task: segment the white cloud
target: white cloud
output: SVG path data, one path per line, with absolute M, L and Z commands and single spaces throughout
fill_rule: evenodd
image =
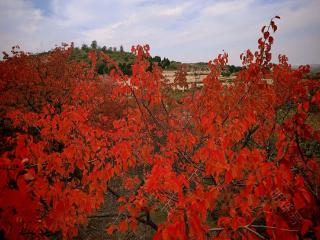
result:
M 40 9 L 33 9 L 27 2 L 23 2 L 15 0 L 12 1 L 0 2 L 0 21 L 1 19 L 0 28 L 1 33 L 5 29 L 9 28 L 12 22 L 19 22 L 19 25 L 14 26 L 19 31 L 23 33 L 30 33 L 35 32 L 38 28 L 38 26 L 43 18 Z
M 232 0 L 230 1 L 219 1 L 215 2 L 211 5 L 205 8 L 203 12 L 207 15 L 214 16 L 219 16 L 227 14 L 231 14 L 237 11 L 241 11 L 246 9 L 252 0 L 244 0 L 242 1 Z
M 155 15 L 169 17 L 174 17 L 181 16 L 187 8 L 191 6 L 191 5 L 187 3 L 188 4 L 183 4 L 178 6 L 172 7 L 162 7 L 162 9 L 159 5 L 158 8 L 153 12 Z
M 43 9 L 35 7 L 32 1 L 14 0 L 8 1 L 0 0 L 0 49 L 9 50 L 12 45 L 19 44 L 27 51 L 39 51 L 52 48 L 56 44 L 73 41 L 79 45 L 83 43 L 89 44 L 93 40 L 97 40 L 99 45 L 114 46 L 124 45 L 125 49 L 130 49 L 131 45 L 149 43 L 153 54 L 172 59 L 190 62 L 195 61 L 206 61 L 213 58 L 224 49 L 229 52 L 231 63 L 240 64 L 239 57 L 241 52 L 248 48 L 254 49 L 262 25 L 267 23 L 272 16 L 279 15 L 283 18 L 278 23 L 279 30 L 275 35 L 275 43 L 274 54 L 284 51 L 294 63 L 320 63 L 319 39 L 320 38 L 319 21 L 320 2 L 316 0 L 279 1 L 249 0 L 208 1 L 204 0 L 156 0 L 152 1 L 140 0 L 120 0 L 116 1 L 82 0 L 51 0 L 47 7 L 50 8 L 49 14 L 45 14 Z

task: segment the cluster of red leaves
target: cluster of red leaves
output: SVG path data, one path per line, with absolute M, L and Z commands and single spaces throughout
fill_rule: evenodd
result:
M 91 66 L 69 61 L 70 49 L 65 47 L 56 49 L 51 53 L 43 56 L 32 56 L 22 53 L 16 53 L 0 63 L 1 89 L 1 120 L 4 124 L 1 140 L 1 170 L 0 227 L 8 238 L 39 238 L 60 232 L 64 238 L 75 236 L 77 232 L 76 224 L 85 222 L 88 215 L 103 202 L 103 192 L 108 190 L 118 198 L 120 221 L 108 226 L 107 231 L 110 235 L 115 231 L 136 231 L 138 224 L 144 224 L 155 230 L 154 239 L 277 239 L 320 238 L 319 185 L 319 157 L 314 153 L 306 153 L 305 143 L 320 143 L 320 132 L 309 123 L 309 117 L 320 109 L 320 83 L 314 80 L 304 80 L 302 76 L 310 70 L 307 65 L 293 71 L 285 56 L 279 56 L 279 64 L 271 63 L 271 46 L 274 41 L 269 30 L 277 31 L 274 17 L 268 27 L 262 28 L 263 36 L 259 41 L 259 50 L 254 55 L 249 50 L 241 56 L 244 66 L 233 83 L 225 84 L 218 79 L 228 60 L 228 54 L 221 54 L 207 65 L 211 71 L 203 81 L 204 86 L 200 89 L 191 88 L 179 99 L 173 94 L 172 83 L 165 82 L 160 68 L 156 65 L 149 67 L 149 45 L 131 48 L 137 57 L 132 67 L 132 78 L 124 75 L 113 60 L 104 53 L 90 53 Z M 96 77 L 93 70 L 98 56 L 116 67 L 111 73 L 112 87 Z M 120 177 L 127 194 L 121 195 L 108 187 L 108 181 L 115 176 Z M 177 75 L 174 86 L 188 86 L 183 69 Z M 165 215 L 165 221 L 160 224 L 152 218 L 157 215 Z M 273 198 L 275 188 L 282 194 L 284 201 Z
M 134 49 L 137 53 L 137 59 L 133 67 L 132 79 L 124 78 L 121 72 L 114 72 L 113 77 L 117 84 L 115 97 L 123 102 L 129 101 L 131 106 L 124 119 L 114 122 L 114 130 L 109 134 L 114 143 L 108 154 L 114 161 L 114 169 L 124 182 L 133 181 L 125 187 L 134 193 L 121 198 L 119 211 L 127 217 L 118 226 L 120 231 L 135 231 L 137 221 L 148 225 L 156 230 L 155 239 L 205 239 L 209 238 L 228 239 L 263 239 L 267 238 L 284 239 L 295 239 L 302 236 L 320 238 L 319 205 L 319 161 L 314 154 L 306 154 L 303 143 L 314 141 L 319 144 L 319 131 L 314 129 L 307 121 L 312 113 L 309 108 L 313 106 L 314 111 L 319 112 L 319 81 L 304 80 L 302 75 L 309 71 L 308 66 L 293 70 L 284 56 L 279 56 L 279 64 L 271 63 L 271 47 L 273 40 L 269 28 L 276 32 L 275 17 L 268 27 L 263 28 L 263 38 L 259 39 L 259 50 L 254 55 L 248 50 L 242 57 L 244 67 L 232 84 L 225 85 L 219 79 L 220 74 L 228 60 L 228 54 L 220 54 L 217 59 L 209 62 L 210 73 L 203 81 L 204 87 L 200 90 L 188 90 L 178 102 L 172 95 L 172 84 L 164 82 L 159 70 L 155 65 L 149 72 L 147 62 L 148 50 L 139 45 Z M 271 197 L 275 189 L 279 189 L 290 205 L 290 211 L 285 209 L 284 203 L 275 200 Z M 167 221 L 157 226 L 150 216 L 159 215 L 165 209 Z M 134 181 L 127 172 L 138 167 L 144 170 L 139 179 Z M 187 85 L 180 77 L 176 85 L 181 86 Z M 107 229 L 110 234 L 117 228 L 114 224 Z M 293 216 L 300 220 L 293 221 Z
M 111 98 L 111 85 L 109 80 L 96 78 L 93 68 L 86 64 L 74 62 L 69 59 L 73 48 L 65 45 L 46 54 L 40 55 L 31 55 L 13 50 L 13 55 L 0 62 L 1 90 L 0 104 L 1 118 L 1 153 L 0 186 L 1 191 L 0 206 L 0 229 L 4 230 L 6 238 L 10 239 L 25 238 L 33 239 L 54 236 L 71 237 L 77 234 L 77 224 L 87 222 L 87 216 L 103 202 L 107 181 L 112 175 L 111 165 L 106 158 L 108 145 L 106 132 L 112 126 L 112 122 L 121 111 Z
M 187 66 L 183 64 L 180 65 L 179 64 L 175 73 L 174 79 L 172 85 L 173 88 L 177 88 L 188 89 L 189 85 L 187 82 Z

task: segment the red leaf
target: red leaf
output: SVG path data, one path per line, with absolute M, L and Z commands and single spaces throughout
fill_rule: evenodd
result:
M 280 16 L 275 16 L 275 18 L 280 19 Z
M 138 225 L 136 220 L 132 220 L 130 223 L 131 230 L 134 232 L 136 232 L 137 228 Z
M 303 110 L 306 112 L 308 112 L 309 108 L 309 102 L 308 101 L 304 101 L 303 104 Z
M 308 204 L 311 203 L 312 200 L 310 194 L 305 188 L 301 188 L 300 191 L 299 191 L 304 198 Z
M 228 224 L 226 225 L 230 224 L 231 220 L 231 218 L 227 217 L 219 217 L 218 222 L 219 227 L 221 225 L 223 225 Z
M 110 226 L 106 229 L 106 230 L 109 235 L 112 235 L 114 230 L 114 226 L 112 225 Z
M 34 180 L 34 176 L 29 172 L 28 172 L 24 174 L 24 179 L 28 182 L 33 181 Z
M 312 225 L 313 224 L 312 221 L 311 221 L 308 219 L 303 219 L 301 230 L 301 234 L 304 235 L 309 229 Z
M 128 228 L 128 225 L 127 220 L 124 220 L 120 222 L 119 227 L 119 231 L 122 232 L 126 232 Z
M 238 218 L 237 217 L 233 217 L 231 226 L 234 231 L 236 231 L 238 229 L 239 225 Z
M 271 57 L 272 57 L 271 53 L 267 53 L 266 55 L 266 59 L 268 62 L 271 61 Z
M 88 56 L 92 63 L 92 68 L 95 68 L 96 64 L 96 52 L 92 51 L 90 51 L 88 55 Z
M 274 39 L 273 38 L 271 35 L 268 39 L 269 43 L 272 44 L 273 44 Z
M 303 208 L 307 205 L 306 204 L 303 197 L 302 197 L 300 193 L 296 192 L 294 195 L 293 201 L 296 208 L 299 209 Z
M 277 29 L 277 26 L 276 25 L 272 25 L 272 28 L 275 33 Z
M 258 196 L 263 196 L 265 192 L 265 188 L 264 188 L 263 184 L 261 184 L 257 187 L 256 187 L 255 191 L 255 195 Z
M 263 26 L 261 30 L 261 31 L 263 34 L 266 27 L 267 26 L 265 26 Z
M 225 183 L 228 184 L 232 181 L 233 178 L 232 173 L 230 170 L 226 172 L 225 177 Z
M 270 33 L 268 31 L 264 33 L 264 38 L 267 39 L 269 37 Z

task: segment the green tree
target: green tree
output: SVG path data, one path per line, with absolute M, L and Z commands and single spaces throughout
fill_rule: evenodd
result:
M 107 72 L 106 66 L 106 62 L 104 61 L 102 61 L 98 63 L 96 67 L 97 69 L 98 74 L 103 74 Z
M 91 44 L 91 48 L 93 49 L 97 49 L 97 41 L 95 40 L 93 40 Z
M 155 56 L 152 60 L 152 62 L 158 62 L 160 65 L 161 59 L 161 57 L 159 56 Z
M 81 50 L 86 51 L 90 50 L 89 49 L 88 45 L 86 44 L 82 44 L 81 49 Z
M 161 62 L 161 64 L 160 64 L 163 69 L 166 69 L 170 64 L 170 60 L 168 58 L 164 58 Z

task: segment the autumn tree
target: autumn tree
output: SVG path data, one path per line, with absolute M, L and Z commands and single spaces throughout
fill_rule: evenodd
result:
M 30 239 L 50 237 L 57 237 L 70 238 L 77 234 L 77 225 L 87 221 L 87 215 L 100 206 L 104 199 L 104 193 L 107 181 L 112 174 L 112 167 L 106 158 L 108 145 L 106 132 L 112 125 L 112 121 L 117 118 L 117 111 L 121 115 L 121 107 L 116 100 L 111 100 L 112 84 L 104 79 L 98 78 L 94 71 L 95 66 L 94 53 L 90 54 L 92 65 L 71 61 L 72 46 L 63 45 L 44 55 L 30 55 L 13 49 L 12 54 L 0 63 L 1 91 L 0 109 L 1 113 L 1 166 L 0 229 L 4 230 L 6 238 L 11 239 L 25 238 Z
M 254 52 L 248 50 L 240 56 L 244 66 L 233 82 L 226 85 L 218 79 L 228 63 L 228 54 L 224 53 L 208 63 L 210 73 L 203 81 L 203 88 L 186 90 L 178 100 L 172 93 L 172 84 L 165 81 L 160 66 L 154 64 L 150 67 L 149 45 L 132 47 L 132 51 L 136 56 L 131 77 L 127 76 L 107 54 L 95 51 L 90 53 L 91 64 L 72 62 L 69 57 L 72 47 L 65 46 L 56 49 L 47 55 L 35 56 L 13 50 L 13 56 L 6 55 L 6 59 L 0 63 L 1 88 L 1 170 L 0 227 L 9 239 L 57 237 L 71 238 L 77 234 L 77 224 L 86 223 L 88 216 L 95 217 L 94 211 L 102 204 L 106 190 L 116 197 L 118 213 L 111 225 L 106 226 L 107 233 L 136 231 L 138 225 L 143 225 L 153 230 L 155 239 L 275 239 L 320 238 L 319 209 L 319 153 L 310 150 L 311 146 L 319 146 L 320 136 L 319 128 L 309 120 L 320 110 L 320 87 L 318 81 L 302 78 L 311 68 L 307 65 L 292 69 L 286 56 L 280 55 L 276 64 L 272 62 L 271 48 L 274 43 L 273 36 L 277 29 L 277 16 L 262 28 L 262 36 L 258 41 L 258 50 Z M 105 61 L 112 69 L 108 78 L 97 77 L 95 70 L 97 60 Z M 119 187 L 115 188 L 110 184 L 114 178 L 119 179 Z M 177 80 L 176 85 L 187 84 Z M 110 217 L 109 213 L 97 217 Z M 162 216 L 164 220 L 158 221 L 157 216 Z
M 187 70 L 188 72 L 187 65 L 185 64 L 179 64 L 175 73 L 174 78 L 172 85 L 174 88 L 187 89 L 189 86 L 187 82 Z
M 306 80 L 301 77 L 311 69 L 307 65 L 293 71 L 286 57 L 279 55 L 279 64 L 271 63 L 271 48 L 274 42 L 272 34 L 277 31 L 276 16 L 269 25 L 262 28 L 262 36 L 258 41 L 258 50 L 253 53 L 249 50 L 242 54 L 243 68 L 232 84 L 224 85 L 219 78 L 228 61 L 228 53 L 223 53 L 208 64 L 211 73 L 203 80 L 202 90 L 186 92 L 179 101 L 172 97 L 158 67 L 148 68 L 149 46 L 138 46 L 131 49 L 137 56 L 130 79 L 117 68 L 111 76 L 117 82 L 113 97 L 131 105 L 125 117 L 114 122 L 114 129 L 109 136 L 114 143 L 108 152 L 108 157 L 113 160 L 113 168 L 116 175 L 121 177 L 123 185 L 131 194 L 118 196 L 120 221 L 106 228 L 109 234 L 115 231 L 135 231 L 137 224 L 144 224 L 155 230 L 154 239 L 205 239 L 209 238 L 228 239 L 264 239 L 268 238 L 293 239 L 300 237 L 308 237 L 319 238 L 319 155 L 312 153 L 306 154 L 306 144 L 314 143 L 319 144 L 319 130 L 308 121 L 311 114 L 309 110 L 311 105 L 316 106 L 319 112 L 319 82 L 312 80 Z M 166 221 L 158 224 L 153 217 L 165 213 Z M 142 170 L 142 174 L 132 177 L 131 171 L 138 168 Z M 106 55 L 102 54 L 103 59 L 111 61 Z

